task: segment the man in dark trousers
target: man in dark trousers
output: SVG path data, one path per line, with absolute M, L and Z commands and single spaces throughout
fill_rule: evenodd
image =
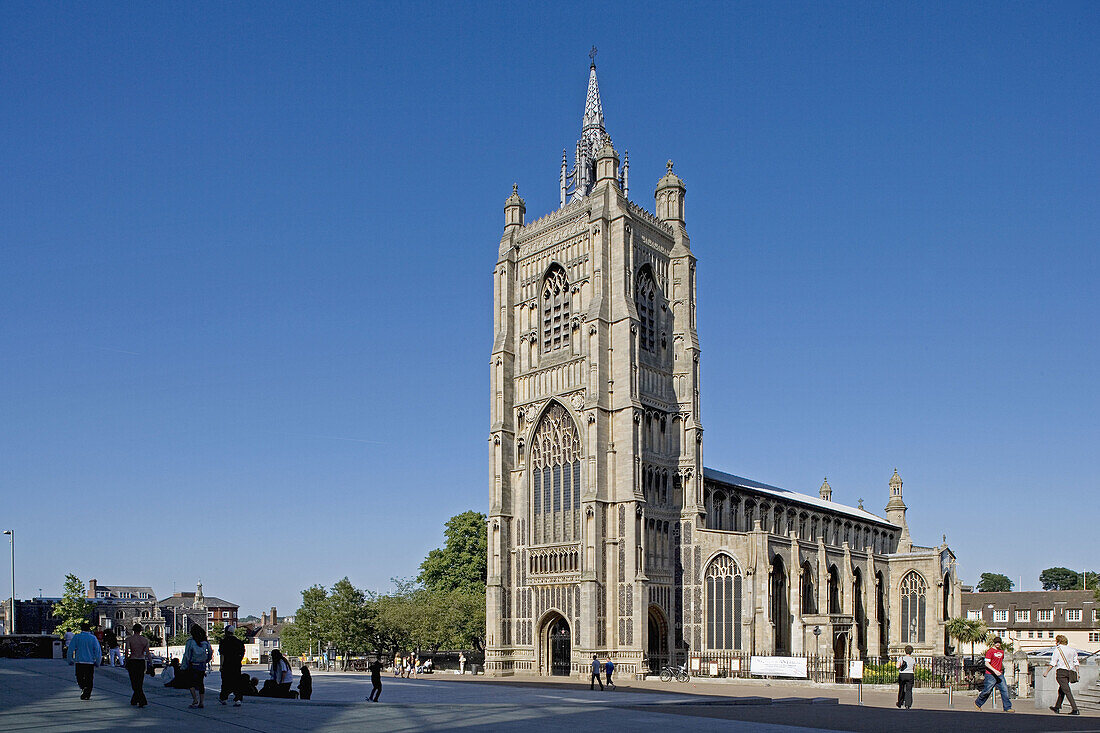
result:
M 69 660 L 75 663 L 76 678 L 81 689 L 81 700 L 89 700 L 92 691 L 95 667 L 102 663 L 102 648 L 97 638 L 89 631 L 90 625 L 86 622 L 81 622 L 81 632 L 75 635 L 70 643 L 68 651 Z
M 613 680 L 613 674 L 615 666 L 609 653 L 605 665 L 606 684 L 608 688 L 615 687 Z
M 591 665 L 591 669 L 590 690 L 594 689 L 593 683 L 598 683 L 602 692 L 604 686 L 601 677 L 602 666 L 596 654 L 593 654 Z
M 383 666 L 380 658 L 376 658 L 368 667 L 371 675 L 372 690 L 367 700 L 377 702 L 379 698 L 382 687 L 381 682 L 381 673 Z
M 220 673 L 222 682 L 219 697 L 219 703 L 225 705 L 231 692 L 234 697 L 234 706 L 241 706 L 243 695 L 241 688 L 242 673 L 241 668 L 245 650 L 244 643 L 234 634 L 235 628 L 231 625 L 226 625 L 223 638 L 219 645 L 219 653 L 221 657 Z

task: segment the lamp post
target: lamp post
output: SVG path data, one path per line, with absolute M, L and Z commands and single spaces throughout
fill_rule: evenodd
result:
M 10 536 L 11 556 L 11 577 L 12 591 L 11 600 L 10 631 L 11 635 L 16 633 L 16 629 L 15 580 L 14 545 L 14 529 L 4 530 L 4 534 Z

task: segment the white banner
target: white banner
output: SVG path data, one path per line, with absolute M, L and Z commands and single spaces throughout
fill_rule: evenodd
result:
M 753 675 L 807 678 L 807 661 L 805 657 L 777 657 L 751 656 L 750 661 L 750 674 Z
M 849 660 L 849 673 L 848 675 L 850 679 L 855 679 L 862 680 L 863 676 L 863 661 L 859 660 Z

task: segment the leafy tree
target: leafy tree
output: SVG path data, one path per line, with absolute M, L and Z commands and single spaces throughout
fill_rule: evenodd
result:
M 1080 587 L 1081 581 L 1080 576 L 1076 571 L 1063 567 L 1054 567 L 1043 570 L 1040 574 L 1039 577 L 1043 590 L 1072 590 Z
M 54 606 L 53 615 L 61 619 L 56 629 L 57 634 L 62 635 L 68 631 L 79 632 L 81 623 L 90 620 L 94 607 L 93 603 L 86 598 L 83 581 L 72 573 L 66 575 L 64 584 L 62 600 Z
M 332 586 L 324 612 L 320 617 L 320 624 L 326 639 L 344 659 L 345 668 L 350 653 L 366 649 L 372 636 L 365 594 L 354 586 L 346 576 Z
M 319 584 L 301 591 L 302 603 L 295 615 L 295 620 L 293 624 L 283 629 L 281 641 L 286 652 L 288 648 L 285 639 L 289 637 L 291 654 L 309 653 L 319 642 L 323 644 L 328 638 L 327 629 L 322 625 L 329 610 L 329 597 L 325 588 Z
M 224 623 L 219 621 L 214 623 L 208 632 L 208 639 L 212 644 L 216 646 L 217 642 L 224 637 L 225 629 Z
M 450 518 L 445 524 L 445 544 L 443 548 L 431 550 L 423 562 L 418 580 L 426 588 L 433 591 L 472 590 L 484 592 L 487 575 L 487 519 L 485 514 L 468 511 Z
M 182 632 L 177 633 L 170 637 L 168 642 L 170 646 L 183 646 L 191 637 L 189 633 L 181 631 Z
M 143 627 L 142 634 L 150 643 L 150 644 L 155 646 L 162 644 L 162 640 L 151 627 Z
M 987 572 L 981 574 L 979 582 L 976 587 L 978 592 L 987 592 L 1010 591 L 1014 585 L 1013 581 L 1005 575 L 997 573 L 991 573 Z

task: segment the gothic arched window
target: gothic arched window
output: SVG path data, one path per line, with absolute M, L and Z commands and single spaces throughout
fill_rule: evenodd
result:
M 910 571 L 903 577 L 900 586 L 901 622 L 901 634 L 903 643 L 923 643 L 925 639 L 925 612 L 927 585 L 922 576 L 915 571 Z
M 656 308 L 658 290 L 649 268 L 645 267 L 638 273 L 636 285 L 636 305 L 640 321 L 639 342 L 642 348 L 650 352 L 656 352 L 657 319 Z
M 547 273 L 544 281 L 542 293 L 542 304 L 543 326 L 542 333 L 543 353 L 548 353 L 563 348 L 568 348 L 570 335 L 570 288 L 564 269 L 555 264 Z
M 706 592 L 706 645 L 708 649 L 741 649 L 741 602 L 742 580 L 741 572 L 733 558 L 728 555 L 720 554 L 708 565 L 704 580 Z
M 544 413 L 532 437 L 529 453 L 532 472 L 532 525 L 534 530 L 533 543 L 575 542 L 579 537 L 581 447 L 578 429 L 565 408 L 555 402 Z

